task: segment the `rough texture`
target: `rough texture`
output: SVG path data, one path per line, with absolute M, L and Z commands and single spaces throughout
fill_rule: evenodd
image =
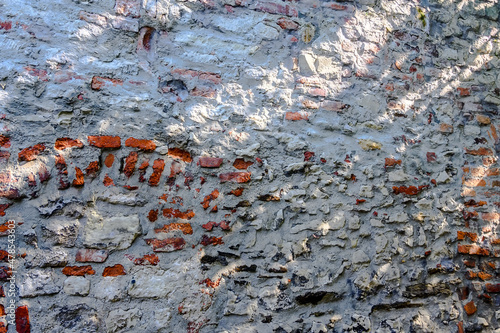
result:
M 0 0 L 0 227 L 0 251 L 9 249 L 9 220 L 15 220 L 15 271 L 8 268 L 9 255 L 2 252 L 0 277 L 5 293 L 4 312 L 18 314 L 15 321 L 3 316 L 11 331 L 26 332 L 423 332 L 498 332 L 500 328 L 500 239 L 497 228 L 500 218 L 499 116 L 500 94 L 499 1 L 403 0 L 286 1 L 274 0 L 72 0 L 14 1 Z M 15 297 L 8 296 L 13 276 Z

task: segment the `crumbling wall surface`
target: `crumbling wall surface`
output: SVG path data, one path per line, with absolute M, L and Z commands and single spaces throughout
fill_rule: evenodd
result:
M 461 332 L 499 332 L 500 322 L 499 237 L 496 230 L 500 220 L 498 108 L 500 104 L 498 1 L 494 0 L 362 0 L 337 2 L 317 0 L 278 1 L 270 0 L 0 0 L 0 249 L 3 315 L 0 332 L 41 332 Z

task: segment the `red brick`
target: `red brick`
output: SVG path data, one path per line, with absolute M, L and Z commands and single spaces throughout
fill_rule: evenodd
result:
M 153 172 L 150 177 L 149 180 L 149 185 L 152 186 L 157 186 L 160 180 L 160 178 L 165 166 L 165 161 L 162 159 L 156 159 L 153 164 Z
M 469 207 L 479 207 L 487 205 L 487 202 L 485 201 L 481 201 L 477 202 L 473 199 L 467 200 L 469 201 L 464 202 L 464 206 Z
M 25 304 L 24 306 L 20 306 L 16 309 L 15 313 L 16 331 L 18 333 L 30 333 L 31 331 L 31 327 L 29 317 L 29 313 L 28 308 Z
M 173 238 L 169 238 L 161 240 L 157 239 L 145 239 L 146 244 L 151 245 L 154 252 L 170 252 L 183 249 L 186 243 L 184 239 L 180 237 L 175 237 Z
M 195 216 L 195 214 L 192 210 L 188 210 L 185 212 L 183 212 L 177 209 L 169 208 L 165 208 L 162 212 L 163 216 L 167 218 L 176 218 L 185 219 L 189 220 Z
M 91 146 L 94 146 L 100 148 L 120 148 L 121 146 L 121 141 L 120 137 L 116 136 L 88 136 L 88 141 Z
M 97 172 L 99 169 L 99 162 L 97 161 L 93 161 L 91 162 L 90 162 L 88 167 L 85 170 L 86 174 L 89 176 L 94 176 Z
M 118 79 L 108 78 L 107 77 L 93 76 L 91 84 L 91 88 L 94 90 L 100 90 L 107 85 L 117 86 L 118 85 L 123 85 L 123 81 Z
M 254 162 L 248 161 L 244 161 L 246 160 L 242 159 L 239 158 L 234 161 L 233 166 L 234 167 L 237 169 L 241 170 L 245 170 L 250 166 L 254 164 Z
M 198 86 L 194 88 L 190 93 L 191 96 L 200 97 L 211 98 L 215 98 L 217 95 L 217 91 L 214 89 L 210 87 L 200 86 Z
M 421 185 L 417 187 L 415 186 L 407 186 L 409 187 L 403 186 L 397 187 L 393 187 L 393 190 L 394 194 L 400 194 L 402 193 L 408 195 L 416 195 L 422 191 L 424 189 L 430 187 L 427 185 Z
M 75 177 L 76 177 L 73 181 L 72 185 L 75 187 L 80 187 L 84 185 L 84 175 L 81 169 L 77 167 L 75 167 Z
M 146 254 L 141 258 L 137 258 L 132 262 L 136 265 L 151 265 L 156 266 L 160 261 L 157 255 L 155 254 Z
M 174 160 L 171 165 L 169 178 L 175 178 L 176 175 L 182 172 L 183 169 L 181 163 L 177 161 Z
M 392 167 L 397 165 L 401 165 L 402 161 L 401 160 L 397 160 L 392 158 L 385 158 L 385 163 L 384 167 L 386 168 L 388 167 Z
M 461 97 L 470 96 L 470 89 L 466 88 L 458 87 L 457 90 L 458 90 Z
M 278 19 L 277 23 L 282 29 L 289 30 L 298 30 L 299 26 L 299 24 L 298 23 L 287 18 L 286 18 L 283 17 Z
M 465 305 L 464 304 L 464 308 L 466 312 L 469 316 L 474 314 L 477 310 L 477 308 L 474 303 L 474 301 L 471 301 Z
M 0 216 L 4 216 L 6 215 L 5 212 L 5 210 L 12 204 L 0 204 Z
M 123 265 L 119 264 L 116 264 L 116 265 L 104 268 L 102 276 L 105 277 L 114 277 L 124 275 L 126 275 L 125 269 L 124 269 Z
M 168 155 L 174 158 L 180 159 L 185 162 L 190 163 L 192 162 L 192 159 L 190 153 L 186 151 L 179 148 L 169 148 L 168 151 Z
M 198 79 L 202 83 L 207 84 L 215 84 L 217 85 L 221 83 L 221 77 L 219 74 L 208 72 L 198 71 L 187 69 L 175 69 L 170 72 L 176 77 L 179 77 L 185 80 L 190 79 Z
M 5 148 L 9 148 L 11 147 L 10 138 L 6 136 L 2 135 L 0 135 L 0 147 Z
M 214 236 L 210 237 L 206 235 L 203 235 L 201 240 L 200 243 L 201 244 L 205 246 L 211 245 L 215 246 L 224 244 L 223 240 L 222 242 L 222 237 L 216 237 Z
M 108 252 L 107 250 L 87 249 L 79 249 L 76 254 L 76 258 L 75 261 L 78 262 L 93 262 L 100 263 L 104 262 L 107 258 L 108 256 Z
M 0 21 L 0 30 L 4 29 L 5 30 L 7 31 L 11 29 L 12 27 L 12 21 L 3 21 L 5 22 Z
M 55 143 L 54 147 L 58 150 L 63 150 L 69 148 L 75 147 L 78 148 L 82 148 L 83 144 L 80 140 L 76 139 L 73 139 L 66 137 L 62 138 L 58 138 Z
M 308 120 L 309 118 L 309 114 L 304 112 L 286 112 L 285 117 L 286 120 L 294 121 L 303 120 Z
M 115 158 L 116 157 L 112 154 L 108 154 L 106 158 L 105 159 L 104 163 L 107 168 L 111 168 L 114 162 Z
M 23 68 L 27 71 L 29 75 L 37 77 L 42 81 L 49 81 L 48 72 L 45 70 L 35 68 L 33 67 L 27 66 Z
M 158 218 L 158 210 L 150 210 L 150 212 L 148 214 L 148 218 L 150 222 L 155 222 Z
M 104 178 L 103 183 L 106 187 L 113 186 L 115 185 L 113 179 L 110 178 L 108 174 L 106 174 Z
M 8 281 L 11 276 L 12 276 L 12 272 L 9 267 L 5 266 L 0 266 L 0 281 Z
M 67 276 L 76 276 L 93 275 L 96 273 L 95 272 L 90 265 L 87 265 L 83 266 L 67 266 L 63 268 L 62 273 Z
M 124 173 L 128 179 L 131 175 L 132 175 L 135 169 L 136 164 L 138 160 L 138 153 L 136 152 L 130 152 L 128 156 L 125 160 Z
M 221 158 L 209 157 L 200 157 L 198 163 L 201 167 L 206 168 L 216 168 L 220 167 L 223 162 L 223 159 Z
M 490 253 L 488 249 L 482 248 L 480 246 L 476 245 L 463 245 L 459 244 L 458 247 L 458 253 L 465 254 L 488 256 Z
M 478 238 L 478 237 L 477 233 L 467 232 L 461 231 L 457 231 L 457 239 L 459 240 L 463 240 L 467 237 L 468 238 L 473 242 L 476 242 Z
M 467 154 L 478 156 L 490 156 L 494 155 L 493 151 L 491 149 L 482 147 L 476 150 L 465 148 Z
M 41 144 L 37 144 L 37 145 L 23 149 L 18 155 L 18 160 L 21 161 L 30 161 L 35 160 L 38 155 L 46 149 L 45 145 Z
M 193 233 L 193 230 L 190 223 L 169 223 L 171 224 L 166 224 L 161 228 L 156 228 L 154 229 L 155 233 L 166 233 L 177 230 L 181 230 L 184 235 Z
M 205 210 L 210 206 L 210 202 L 213 200 L 214 200 L 219 196 L 219 192 L 216 188 L 215 190 L 204 198 L 203 202 L 201 202 L 202 205 Z
M 131 137 L 126 140 L 125 144 L 127 147 L 131 147 L 140 149 L 147 152 L 152 152 L 156 149 L 156 145 L 153 141 L 149 140 L 141 139 L 136 139 L 132 137 Z
M 241 196 L 244 190 L 244 188 L 238 188 L 236 189 L 231 191 L 229 194 L 231 194 L 237 197 Z
M 251 173 L 249 172 L 229 172 L 231 173 L 227 173 L 221 174 L 219 176 L 220 182 L 222 183 L 230 181 L 230 182 L 243 183 L 249 182 L 251 179 Z

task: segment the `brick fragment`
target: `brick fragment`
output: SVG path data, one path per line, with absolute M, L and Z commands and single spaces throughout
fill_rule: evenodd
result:
M 231 194 L 237 197 L 241 196 L 243 194 L 244 188 L 240 188 L 242 187 L 238 188 L 229 192 L 229 194 Z
M 141 258 L 137 258 L 132 262 L 136 265 L 151 265 L 156 266 L 160 261 L 157 255 L 155 254 L 146 254 Z
M 211 245 L 215 246 L 224 244 L 223 240 L 222 242 L 222 237 L 216 237 L 214 236 L 210 237 L 206 235 L 203 235 L 201 240 L 200 243 L 201 244 L 205 246 Z
M 80 140 L 76 139 L 72 139 L 67 137 L 62 137 L 64 138 L 58 138 L 55 143 L 54 147 L 58 150 L 63 150 L 69 148 L 75 147 L 78 148 L 82 148 L 83 144 Z
M 75 187 L 80 187 L 84 185 L 84 175 L 81 169 L 77 167 L 75 167 L 75 177 L 76 177 L 73 181 L 72 185 Z
M 206 168 L 216 168 L 220 167 L 223 162 L 223 159 L 221 158 L 209 157 L 200 157 L 198 163 L 201 167 Z
M 108 154 L 106 158 L 105 159 L 104 163 L 107 168 L 111 168 L 114 162 L 115 158 L 116 157 L 112 154 Z
M 91 89 L 96 90 L 101 90 L 104 86 L 109 85 L 115 86 L 119 85 L 123 85 L 123 81 L 118 79 L 109 78 L 105 77 L 95 76 L 92 78 L 91 85 Z M 119 19 L 117 22 L 121 22 Z
M 227 173 L 221 174 L 219 176 L 220 182 L 222 183 L 230 181 L 230 182 L 243 183 L 249 182 L 251 179 L 251 173 L 249 172 L 229 172 L 231 173 Z
M 468 238 L 473 242 L 476 242 L 478 238 L 478 237 L 477 233 L 467 232 L 461 231 L 457 231 L 457 239 L 459 240 L 463 240 L 467 237 Z
M 169 208 L 165 208 L 162 212 L 164 217 L 169 218 L 176 218 L 185 219 L 189 220 L 195 216 L 195 214 L 192 210 L 188 210 L 184 212 L 181 211 L 177 209 Z
M 115 264 L 117 265 L 106 267 L 104 268 L 102 276 L 105 277 L 114 277 L 124 275 L 126 275 L 125 269 L 124 269 L 123 265 L 119 264 Z
M 210 206 L 210 202 L 215 199 L 218 198 L 219 194 L 219 192 L 216 188 L 215 190 L 204 198 L 203 202 L 201 202 L 202 205 L 205 210 Z
M 181 231 L 184 235 L 193 233 L 193 230 L 190 223 L 169 223 L 171 224 L 166 224 L 161 228 L 156 228 L 154 229 L 155 233 L 166 233 L 177 230 Z
M 35 146 L 29 147 L 22 150 L 18 155 L 18 160 L 21 161 L 30 161 L 35 160 L 38 155 L 46 149 L 45 145 L 41 144 L 36 144 Z
M 16 308 L 15 314 L 16 332 L 19 333 L 30 333 L 31 331 L 31 327 L 29 317 L 29 313 L 28 308 L 25 304 L 24 306 L 20 306 Z
M 8 152 L 4 151 L 0 151 L 0 163 L 7 163 L 9 159 L 11 154 Z
M 116 0 L 115 2 L 115 6 L 114 8 L 116 13 L 125 16 L 129 16 L 135 18 L 141 17 L 140 16 L 141 1 L 139 0 Z
M 88 141 L 91 146 L 94 146 L 98 148 L 120 148 L 121 146 L 121 141 L 120 137 L 116 136 L 88 136 Z
M 309 114 L 305 112 L 286 112 L 285 117 L 286 120 L 294 121 L 303 120 L 308 120 L 309 118 Z
M 0 216 L 4 216 L 6 215 L 5 210 L 12 204 L 0 204 Z
M 393 189 L 394 194 L 401 194 L 412 195 L 416 195 L 422 191 L 422 190 L 427 188 L 430 186 L 428 185 L 421 185 L 417 187 L 415 186 L 407 186 L 409 187 L 403 186 L 399 186 L 401 187 L 394 186 Z
M 150 210 L 150 212 L 148 214 L 148 218 L 150 222 L 155 222 L 158 218 L 158 210 Z
M 108 174 L 106 174 L 104 178 L 103 183 L 106 187 L 113 186 L 115 185 L 113 179 L 110 178 Z
M 153 172 L 150 177 L 149 180 L 149 185 L 152 186 L 156 186 L 159 184 L 160 178 L 165 166 L 165 161 L 162 159 L 156 159 L 153 164 Z
M 83 266 L 67 266 L 63 268 L 62 273 L 67 276 L 76 276 L 93 275 L 96 273 L 95 272 L 90 265 L 87 265 Z
M 100 263 L 105 262 L 108 256 L 108 251 L 106 250 L 88 249 L 79 249 L 76 254 L 75 262 L 91 262 Z
M 186 243 L 184 239 L 180 237 L 176 237 L 172 238 L 169 238 L 161 240 L 157 239 L 145 239 L 146 244 L 151 245 L 154 252 L 170 252 L 179 250 L 183 249 Z
M 125 141 L 125 145 L 128 147 L 138 148 L 139 149 L 148 152 L 153 152 L 156 148 L 156 144 L 151 140 L 140 139 L 136 139 L 132 137 L 130 137 Z
M 138 160 L 138 153 L 136 152 L 130 152 L 128 156 L 125 160 L 125 164 L 124 169 L 123 171 L 127 178 L 131 178 L 130 177 L 133 173 L 135 169 L 136 164 Z
M 180 159 L 185 162 L 190 163 L 192 162 L 192 158 L 189 152 L 179 148 L 169 148 L 168 151 L 168 155 L 174 158 Z
M 458 247 L 458 253 L 465 254 L 478 255 L 483 256 L 487 256 L 491 253 L 488 249 L 486 249 L 474 244 L 472 245 L 463 245 L 459 244 Z
M 477 310 L 477 308 L 474 303 L 474 301 L 471 301 L 464 305 L 464 309 L 469 316 L 474 314 Z
M 283 17 L 278 19 L 277 23 L 282 29 L 287 30 L 298 30 L 299 26 L 300 25 L 296 22 L 290 19 Z
M 397 160 L 392 158 L 385 158 L 385 163 L 384 167 L 386 168 L 389 167 L 393 167 L 397 165 L 401 165 L 402 161 L 401 160 Z
M 97 161 L 94 161 L 90 162 L 88 167 L 85 170 L 86 174 L 89 176 L 95 176 L 99 169 L 99 162 Z
M 494 284 L 486 283 L 485 287 L 487 292 L 492 293 L 500 293 L 500 284 Z
M 250 161 L 246 161 L 243 159 L 239 158 L 234 161 L 233 166 L 234 167 L 237 169 L 241 170 L 245 170 L 250 166 L 254 164 L 255 163 Z

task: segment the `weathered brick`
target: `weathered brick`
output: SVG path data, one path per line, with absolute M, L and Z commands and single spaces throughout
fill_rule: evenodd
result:
M 203 235 L 201 240 L 200 243 L 201 244 L 205 246 L 211 245 L 215 246 L 224 244 L 223 240 L 222 242 L 222 237 L 218 237 L 212 236 L 210 237 L 206 235 Z
M 192 158 L 190 153 L 186 151 L 179 148 L 169 148 L 168 151 L 168 155 L 174 158 L 180 159 L 185 162 L 190 163 L 192 162 Z
M 393 167 L 397 165 L 401 165 L 402 160 L 398 160 L 391 158 L 385 158 L 385 164 L 384 166 L 385 168 L 389 167 Z
M 474 314 L 477 310 L 477 308 L 474 303 L 474 301 L 471 301 L 464 305 L 464 309 L 469 316 Z
M 114 277 L 124 275 L 126 275 L 125 269 L 124 269 L 123 265 L 119 264 L 116 264 L 116 265 L 104 268 L 102 276 L 104 277 L 108 277 L 109 276 Z
M 35 146 L 29 147 L 22 150 L 18 155 L 18 160 L 21 161 L 30 161 L 35 160 L 38 155 L 46 149 L 45 145 L 41 144 L 36 144 Z
M 78 148 L 82 148 L 83 144 L 80 140 L 76 139 L 72 139 L 67 137 L 62 137 L 64 138 L 58 138 L 55 143 L 54 147 L 58 150 L 63 150 L 69 148 L 75 147 Z
M 75 167 L 75 178 L 73 181 L 72 185 L 75 187 L 80 187 L 84 185 L 84 175 L 81 169 L 77 167 Z
M 108 251 L 106 250 L 88 249 L 79 249 L 76 254 L 75 262 L 93 262 L 100 263 L 105 262 L 108 256 Z
M 129 137 L 125 142 L 125 146 L 130 147 L 137 148 L 147 152 L 152 152 L 156 149 L 156 145 L 153 141 L 149 140 L 141 139 L 136 139 L 132 137 Z
M 146 244 L 151 245 L 154 252 L 170 252 L 179 250 L 183 249 L 186 243 L 184 239 L 180 237 L 172 237 L 174 238 L 169 238 L 161 240 L 157 239 L 145 239 Z
M 210 206 L 210 202 L 213 200 L 214 200 L 219 196 L 219 192 L 216 188 L 215 190 L 204 198 L 203 202 L 201 202 L 202 205 L 205 210 Z
M 114 8 L 116 13 L 124 16 L 128 16 L 136 18 L 140 17 L 141 1 L 142 0 L 116 0 L 115 2 L 115 6 Z
M 421 185 L 419 186 L 405 186 L 393 187 L 393 190 L 394 194 L 398 194 L 415 195 L 419 194 L 421 191 L 429 187 L 429 185 Z
M 303 120 L 308 120 L 309 118 L 309 114 L 305 112 L 286 112 L 285 117 L 286 120 L 294 121 Z
M 156 266 L 160 261 L 157 255 L 155 254 L 147 254 L 142 257 L 143 258 L 138 258 L 134 259 L 133 263 L 136 265 L 151 265 Z
M 299 26 L 300 25 L 296 22 L 290 19 L 284 17 L 277 19 L 277 23 L 282 29 L 289 30 L 298 30 Z
M 125 160 L 125 164 L 124 169 L 123 171 L 127 178 L 131 178 L 130 177 L 133 173 L 135 169 L 136 164 L 138 160 L 138 153 L 136 152 L 130 152 L 128 156 Z
M 17 308 L 15 312 L 15 316 L 16 330 L 17 333 L 30 333 L 31 331 L 31 327 L 29 318 L 29 314 L 28 307 L 25 305 L 17 307 Z
M 234 190 L 232 190 L 228 193 L 231 194 L 237 197 L 241 196 L 243 194 L 244 188 L 238 188 Z
M 162 212 L 163 216 L 167 218 L 176 218 L 185 219 L 189 220 L 195 216 L 195 214 L 192 210 L 188 210 L 184 212 L 181 211 L 177 209 L 169 208 L 165 208 Z
M 232 172 L 228 173 L 220 174 L 219 177 L 221 183 L 228 182 L 245 183 L 250 181 L 251 179 L 251 173 L 249 172 Z
M 111 168 L 114 162 L 115 158 L 116 157 L 112 154 L 108 154 L 105 159 L 104 164 L 107 168 Z
M 246 161 L 243 159 L 239 158 L 234 161 L 233 166 L 234 167 L 237 169 L 241 170 L 245 170 L 250 166 L 254 164 L 255 163 L 250 161 Z
M 110 175 L 106 174 L 103 180 L 103 183 L 106 187 L 113 186 L 115 185 L 113 179 L 108 176 Z
M 155 222 L 158 218 L 158 210 L 150 210 L 150 212 L 148 214 L 148 220 L 151 222 Z
M 120 137 L 116 136 L 88 136 L 88 141 L 91 146 L 94 146 L 100 148 L 120 148 L 121 146 L 121 141 Z
M 494 284 L 486 283 L 485 287 L 487 292 L 494 293 L 500 293 L 500 284 Z
M 280 4 L 278 3 L 268 2 L 259 1 L 255 3 L 255 10 L 272 14 L 278 14 L 285 15 L 291 17 L 298 17 L 298 11 L 296 7 L 288 5 L 289 4 Z
M 198 163 L 201 167 L 206 168 L 216 168 L 220 167 L 223 162 L 223 159 L 221 158 L 209 157 L 200 157 Z
M 158 186 L 162 172 L 163 172 L 165 165 L 165 161 L 162 159 L 156 159 L 153 164 L 153 172 L 150 177 L 149 180 L 149 185 L 152 186 Z
M 459 244 L 458 247 L 458 253 L 465 254 L 488 256 L 490 253 L 490 251 L 477 245 L 463 245 Z
M 471 149 L 465 148 L 466 154 L 468 154 L 478 156 L 490 156 L 494 155 L 493 151 L 491 149 L 483 147 L 476 149 Z
M 169 223 L 171 224 L 166 224 L 161 228 L 156 228 L 154 229 L 155 233 L 166 233 L 177 230 L 181 231 L 184 235 L 193 233 L 193 230 L 190 223 Z
M 62 273 L 67 276 L 76 276 L 93 275 L 96 273 L 95 272 L 90 265 L 87 265 L 83 266 L 67 266 L 63 268 Z
M 9 159 L 11 154 L 9 152 L 5 151 L 0 151 L 0 163 L 7 163 Z
M 97 161 L 94 161 L 90 162 L 88 167 L 85 170 L 86 174 L 89 176 L 95 176 L 99 169 L 99 162 Z
M 123 85 L 123 81 L 118 79 L 109 78 L 105 77 L 95 76 L 93 78 L 92 76 L 91 87 L 94 90 L 100 90 L 104 87 L 108 86 L 112 86 Z

